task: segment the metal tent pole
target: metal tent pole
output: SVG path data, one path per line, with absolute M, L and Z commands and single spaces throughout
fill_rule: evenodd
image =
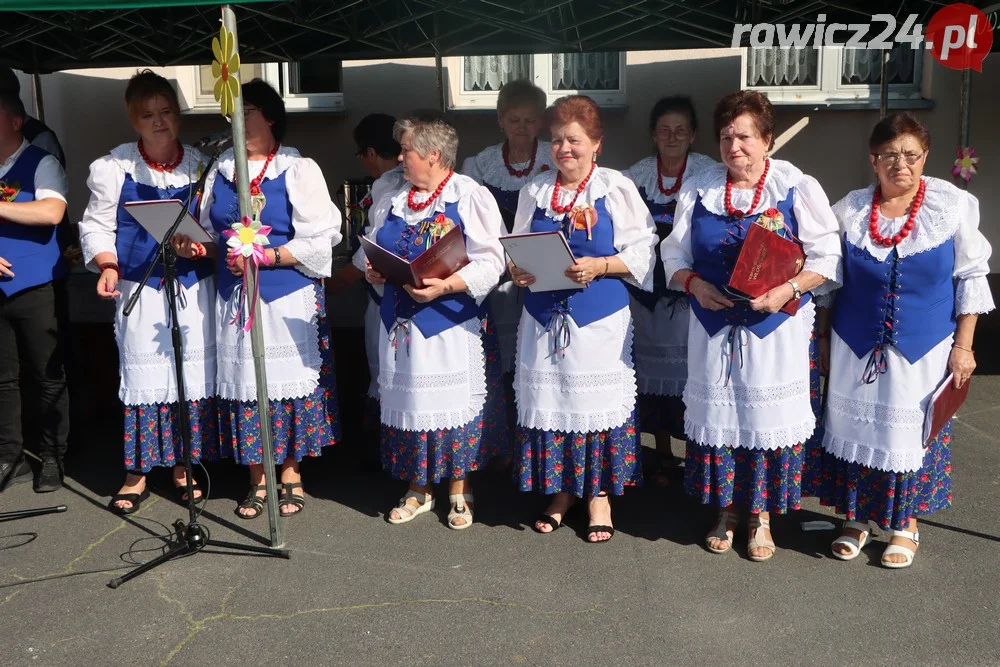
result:
M 284 545 L 280 534 L 276 477 L 264 355 L 265 349 L 262 332 L 258 297 L 256 308 L 258 316 L 253 319 L 250 335 L 255 373 L 263 464 L 265 470 L 268 518 L 271 546 L 277 548 Z M 232 115 L 232 126 L 238 200 L 241 217 L 251 215 L 248 165 L 242 95 L 235 97 Z M 224 5 L 221 10 L 223 25 L 233 35 L 235 53 L 239 53 L 236 17 L 230 5 Z M 258 279 L 256 267 L 247 262 L 247 298 L 256 293 L 255 285 Z
M 959 141 L 958 148 L 960 150 L 969 146 L 970 132 L 971 108 L 971 68 L 966 68 L 962 72 L 960 91 L 960 105 L 959 109 L 960 117 Z M 959 179 L 959 186 L 968 190 L 968 182 L 964 179 Z

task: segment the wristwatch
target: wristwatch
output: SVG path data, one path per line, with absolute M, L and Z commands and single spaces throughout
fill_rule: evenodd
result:
M 802 294 L 797 283 L 794 279 L 791 279 L 786 282 L 793 288 L 794 299 L 801 299 Z

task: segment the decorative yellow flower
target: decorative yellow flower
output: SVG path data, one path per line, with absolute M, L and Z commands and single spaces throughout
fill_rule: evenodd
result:
M 212 64 L 212 74 L 216 81 L 214 89 L 214 97 L 220 104 L 220 110 L 223 116 L 230 116 L 234 110 L 234 99 L 240 95 L 240 84 L 237 76 L 240 66 L 239 54 L 234 52 L 235 40 L 233 35 L 223 24 L 220 28 L 219 35 L 212 40 L 212 49 L 215 59 Z

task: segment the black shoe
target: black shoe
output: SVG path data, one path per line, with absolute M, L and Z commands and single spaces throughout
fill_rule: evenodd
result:
M 46 493 L 56 491 L 63 487 L 63 476 L 60 462 L 56 459 L 44 459 L 40 470 L 34 480 L 34 491 L 37 493 Z
M 7 487 L 15 483 L 18 478 L 30 473 L 30 467 L 23 455 L 13 462 L 0 463 L 0 491 L 2 491 Z

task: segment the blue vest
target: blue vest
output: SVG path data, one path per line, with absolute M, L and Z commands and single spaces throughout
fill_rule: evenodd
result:
M 62 258 L 56 235 L 57 225 L 24 225 L 0 220 L 0 255 L 10 262 L 14 278 L 0 276 L 0 290 L 9 297 L 24 290 L 42 285 L 64 276 L 67 270 Z M 27 203 L 35 200 L 35 172 L 41 160 L 50 154 L 41 149 L 29 144 L 1 180 L 5 186 L 20 189 L 13 201 L 17 203 Z
M 833 328 L 859 359 L 871 351 L 893 346 L 912 364 L 955 331 L 954 241 L 950 239 L 938 247 L 901 258 L 895 248 L 881 263 L 867 249 L 847 243 L 845 238 L 843 287 L 837 292 L 832 321 Z
M 213 186 L 213 201 L 210 210 L 210 217 L 214 230 L 219 236 L 220 251 L 217 256 L 217 285 L 220 296 L 227 302 L 236 288 L 242 282 L 242 278 L 232 274 L 226 265 L 226 239 L 221 233 L 240 219 L 237 191 L 233 183 L 218 173 Z M 259 186 L 266 199 L 260 222 L 271 227 L 269 248 L 281 247 L 296 236 L 292 224 L 292 207 L 287 197 L 286 186 L 286 171 L 274 179 L 265 179 Z M 263 301 L 270 302 L 312 285 L 316 282 L 290 266 L 264 268 L 259 273 L 259 295 Z
M 753 214 L 741 219 L 724 215 L 717 215 L 706 210 L 699 196 L 695 204 L 691 224 L 691 242 L 694 265 L 693 269 L 705 280 L 711 283 L 724 295 L 728 294 L 725 289 L 743 244 L 749 225 L 753 224 L 760 214 Z M 727 326 L 744 326 L 760 338 L 764 338 L 792 316 L 782 312 L 772 314 L 753 311 L 747 301 L 734 301 L 735 307 L 717 311 L 706 310 L 691 296 L 690 301 L 692 310 L 709 335 L 713 336 Z M 793 209 L 795 190 L 791 189 L 786 198 L 775 206 L 783 215 L 786 223 L 797 238 L 798 226 Z M 807 293 L 802 300 L 802 306 L 811 299 L 811 294 Z
M 524 291 L 524 307 L 542 326 L 548 326 L 554 314 L 565 314 L 572 318 L 579 327 L 583 327 L 628 307 L 629 301 L 628 291 L 621 279 L 613 277 L 595 279 L 587 289 L 540 292 Z M 568 230 L 568 215 L 561 223 L 548 218 L 544 209 L 536 207 L 531 226 L 531 232 L 548 232 L 560 230 L 564 233 L 575 258 L 611 256 L 618 254 L 614 244 L 614 226 L 606 208 L 605 197 L 600 197 L 593 205 L 597 213 L 597 223 L 592 226 L 592 239 L 588 241 L 586 230 Z
M 444 295 L 428 303 L 416 303 L 404 289 L 385 283 L 384 294 L 380 304 L 380 316 L 387 331 L 391 331 L 396 321 L 412 321 L 425 337 L 429 338 L 473 318 L 481 317 L 483 310 L 468 293 Z M 410 225 L 402 218 L 390 212 L 383 225 L 376 234 L 376 244 L 412 262 L 426 250 L 426 235 L 420 232 L 421 224 Z M 461 228 L 464 235 L 464 223 L 459 215 L 457 203 L 448 203 L 445 208 L 444 215 Z M 423 222 L 432 220 L 436 213 Z
M 660 299 L 668 298 L 668 304 L 674 307 L 679 304 L 688 307 L 684 292 L 668 289 L 668 283 L 663 263 L 660 259 L 660 248 L 664 239 L 670 234 L 673 228 L 674 213 L 676 206 L 676 200 L 665 203 L 655 203 L 648 197 L 644 188 L 640 187 L 639 192 L 655 223 L 658 240 L 654 250 L 655 256 L 653 292 L 644 291 L 629 283 L 627 287 L 633 299 L 648 310 L 653 311 Z
M 126 174 L 120 195 L 117 215 L 116 250 L 122 279 L 138 282 L 142 279 L 151 262 L 156 260 L 157 241 L 134 219 L 124 206 L 126 202 L 172 199 L 187 201 L 190 185 L 174 188 L 158 188 L 153 186 L 137 183 L 130 174 Z M 178 279 L 182 285 L 189 288 L 202 279 L 212 274 L 214 268 L 210 262 L 178 258 L 176 264 Z M 151 275 L 155 278 L 163 278 L 163 265 L 158 262 Z M 150 281 L 150 286 L 159 287 L 158 283 Z M 194 212 L 194 200 L 190 209 Z
M 512 233 L 515 214 L 518 206 L 519 190 L 509 191 L 503 190 L 496 186 L 489 184 L 484 184 L 493 196 L 497 203 L 508 234 Z

